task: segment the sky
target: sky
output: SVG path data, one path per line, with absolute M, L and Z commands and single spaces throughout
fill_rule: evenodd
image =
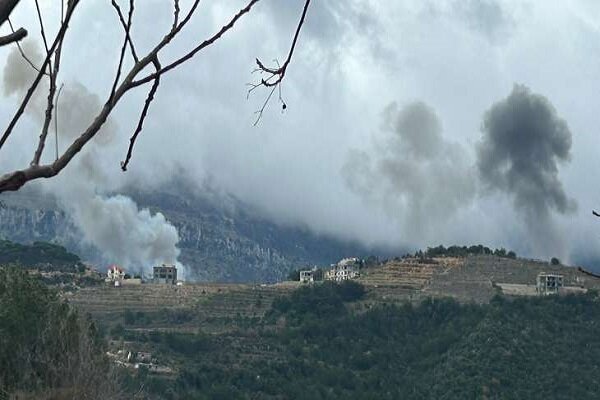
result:
M 184 176 L 200 190 L 207 184 L 250 205 L 277 223 L 306 227 L 314 232 L 388 248 L 412 249 L 438 245 L 482 243 L 491 247 L 507 247 L 529 257 L 591 263 L 600 259 L 600 223 L 590 212 L 600 205 L 600 187 L 595 184 L 599 166 L 597 130 L 600 120 L 596 99 L 600 89 L 600 3 L 590 0 L 564 2 L 473 0 L 419 1 L 313 0 L 281 90 L 286 110 L 273 98 L 257 126 L 252 126 L 267 92 L 257 90 L 247 97 L 247 84 L 258 78 L 252 73 L 256 56 L 266 63 L 285 58 L 304 2 L 300 0 L 262 0 L 235 28 L 189 62 L 164 77 L 127 173 L 119 169 L 147 89 L 131 92 L 115 110 L 104 133 L 57 178 L 41 184 L 48 193 L 60 194 L 66 203 L 86 191 L 92 199 L 134 184 L 154 187 Z M 60 79 L 74 94 L 58 112 L 67 129 L 74 114 L 73 135 L 103 102 L 110 87 L 123 37 L 109 1 L 89 0 L 79 5 L 66 40 Z M 196 16 L 160 59 L 163 65 L 219 29 L 245 2 L 202 1 Z M 137 1 L 133 35 L 140 53 L 148 50 L 171 26 L 172 2 L 164 0 Z M 39 111 L 33 107 L 0 154 L 2 172 L 27 165 L 39 130 Z M 32 53 L 41 43 L 33 1 L 24 0 L 12 17 L 13 24 L 28 28 L 31 38 L 24 44 Z M 6 121 L 14 110 L 21 89 L 12 89 L 4 68 L 0 119 Z M 49 32 L 56 28 L 58 9 L 55 0 L 40 1 Z M 84 191 L 65 190 L 75 178 L 88 183 Z M 5 66 L 14 49 L 0 48 L 0 66 Z M 176 241 L 169 227 L 163 229 L 170 243 Z M 126 209 L 141 213 L 128 203 Z M 182 0 L 183 11 L 191 2 Z M 59 144 L 70 137 L 66 131 Z M 167 222 L 151 220 L 160 227 Z

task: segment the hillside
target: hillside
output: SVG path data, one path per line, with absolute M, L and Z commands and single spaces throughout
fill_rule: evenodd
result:
M 4 240 L 0 240 L 0 265 L 7 265 L 12 264 L 48 271 L 75 272 L 82 267 L 81 259 L 76 255 L 67 251 L 64 247 L 50 243 L 42 242 L 35 242 L 30 245 L 24 245 Z
M 177 229 L 180 237 L 179 247 L 181 251 L 180 261 L 190 267 L 190 279 L 212 282 L 271 282 L 283 279 L 291 269 L 310 264 L 329 264 L 348 254 L 368 254 L 367 250 L 356 244 L 340 242 L 334 239 L 313 234 L 309 230 L 278 225 L 260 216 L 260 214 L 236 199 L 215 194 L 208 190 L 204 193 L 191 193 L 181 184 L 173 184 L 160 190 L 152 192 L 143 192 L 132 190 L 129 194 L 142 207 L 147 207 L 154 212 L 162 212 Z M 81 234 L 73 225 L 66 214 L 47 196 L 38 196 L 30 192 L 3 194 L 0 210 L 0 238 L 22 243 L 45 241 L 57 243 L 78 254 L 85 260 L 98 264 L 109 264 L 113 261 L 104 259 L 98 250 L 81 241 Z
M 437 399 L 594 399 L 600 387 L 599 341 L 600 333 L 600 280 L 575 268 L 543 262 L 489 255 L 470 255 L 466 257 L 397 258 L 363 268 L 359 279 L 341 284 L 328 282 L 312 285 L 290 282 L 271 284 L 186 283 L 182 286 L 150 284 L 117 287 L 103 284 L 85 287 L 63 287 L 61 297 L 85 315 L 91 315 L 107 343 L 107 357 L 126 378 L 120 383 L 125 391 L 137 392 L 142 388 L 146 399 L 197 399 Z M 531 285 L 541 271 L 563 274 L 565 286 L 577 285 L 577 293 L 558 296 L 528 296 L 504 290 L 504 285 Z
M 600 303 L 596 292 L 580 295 L 519 298 L 493 297 L 489 303 L 460 303 L 448 298 L 428 298 L 413 303 L 399 300 L 373 303 L 378 288 L 370 287 L 364 293 L 359 283 L 340 285 L 331 284 L 298 287 L 293 285 L 258 286 L 242 285 L 194 285 L 185 289 L 173 287 L 87 289 L 77 294 L 71 301 L 86 310 L 90 310 L 112 340 L 110 350 L 113 354 L 133 352 L 151 358 L 155 369 L 133 373 L 130 388 L 144 386 L 149 399 L 197 398 L 202 399 L 458 399 L 595 399 L 600 386 L 600 341 Z

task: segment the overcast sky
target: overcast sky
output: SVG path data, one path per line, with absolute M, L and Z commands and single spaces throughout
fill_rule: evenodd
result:
M 600 206 L 598 131 L 600 119 L 597 97 L 600 92 L 600 2 L 589 0 L 562 2 L 473 0 L 415 1 L 314 0 L 282 88 L 287 110 L 272 100 L 259 125 L 253 126 L 255 113 L 268 93 L 257 91 L 246 100 L 246 83 L 252 81 L 255 56 L 266 62 L 285 57 L 303 4 L 302 0 L 264 0 L 227 35 L 183 67 L 165 76 L 126 175 L 118 169 L 143 101 L 145 89 L 131 93 L 113 114 L 114 136 L 107 144 L 95 143 L 96 170 L 103 169 L 99 190 L 112 190 L 131 181 L 159 184 L 185 172 L 199 187 L 207 183 L 254 206 L 276 222 L 305 226 L 317 232 L 379 245 L 405 247 L 481 243 L 495 247 L 505 246 L 532 257 L 556 256 L 575 261 L 600 257 L 600 222 L 591 218 L 591 209 Z M 121 34 L 109 0 L 86 0 L 80 5 L 67 38 L 60 79 L 66 87 L 82 85 L 104 103 L 120 49 Z M 529 127 L 547 126 L 528 121 L 518 125 L 511 114 L 499 117 L 514 129 L 513 152 L 498 159 L 497 172 L 508 174 L 502 179 L 482 167 L 483 147 L 501 149 L 502 143 L 493 139 L 505 130 L 484 125 L 486 111 L 513 108 L 515 85 L 523 89 L 523 101 L 533 101 L 559 130 L 531 137 Z M 221 26 L 244 1 L 203 1 L 197 16 L 161 60 L 164 64 Z M 171 1 L 158 0 L 138 1 L 133 35 L 141 52 L 160 39 L 171 24 Z M 28 117 L 2 152 L 1 170 L 28 163 L 30 147 L 39 134 L 34 117 Z M 24 0 L 11 19 L 40 43 L 32 0 Z M 538 165 L 545 170 L 523 173 L 519 168 L 528 161 L 521 150 L 542 147 L 549 144 Z M 19 95 L 4 92 L 0 114 L 4 122 L 13 110 Z M 62 178 L 45 184 L 49 189 L 80 173 L 81 165 L 74 163 Z M 58 17 L 54 0 L 41 1 L 49 24 Z M 541 200 L 539 216 L 524 201 Z M 11 49 L 0 49 L 0 65 L 5 65 Z M 546 202 L 546 196 L 563 199 Z

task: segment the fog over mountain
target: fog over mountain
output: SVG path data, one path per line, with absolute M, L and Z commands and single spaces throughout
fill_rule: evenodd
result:
M 256 92 L 246 99 L 246 83 L 251 81 L 255 57 L 267 60 L 285 57 L 302 3 L 264 0 L 239 26 L 189 64 L 164 77 L 126 174 L 119 170 L 146 91 L 135 91 L 115 112 L 102 142 L 83 152 L 58 178 L 30 185 L 60 199 L 61 207 L 76 220 L 95 220 L 105 213 L 92 213 L 95 201 L 108 205 L 123 200 L 119 208 L 140 223 L 154 227 L 165 236 L 146 235 L 141 247 L 155 239 L 168 244 L 164 253 L 176 256 L 181 233 L 170 229 L 170 221 L 121 196 L 135 184 L 151 191 L 183 177 L 191 190 L 202 191 L 206 184 L 245 203 L 265 219 L 282 226 L 306 229 L 314 234 L 401 250 L 432 245 L 480 242 L 492 247 L 508 247 L 523 255 L 546 259 L 554 255 L 571 262 L 586 261 L 592 268 L 600 257 L 600 224 L 590 215 L 593 208 L 600 207 L 600 186 L 592 184 L 600 170 L 597 154 L 598 113 L 595 100 L 600 90 L 600 4 L 592 1 L 563 2 L 481 1 L 425 1 L 381 2 L 361 0 L 313 2 L 282 89 L 286 111 L 271 103 L 257 128 L 252 125 L 266 93 Z M 85 2 L 74 21 L 64 47 L 60 82 L 65 84 L 58 115 L 62 128 L 83 123 L 86 111 L 106 101 L 116 63 L 122 35 L 109 2 Z M 140 2 L 133 32 L 141 51 L 163 35 L 170 25 L 171 0 Z M 172 51 L 172 58 L 190 48 L 191 40 L 215 32 L 243 1 L 209 2 Z M 39 130 L 39 117 L 33 108 L 6 145 L 13 149 L 0 157 L 1 171 L 27 164 Z M 9 71 L 13 51 L 0 52 L 3 86 L 0 119 L 7 122 L 19 101 L 26 74 Z M 102 225 L 80 223 L 86 238 L 110 253 Z M 25 2 L 11 18 L 19 25 L 36 27 L 34 5 Z M 50 1 L 43 4 L 50 30 L 58 17 Z M 69 189 L 74 181 L 85 183 L 82 190 Z M 54 157 L 52 139 L 44 157 Z M 31 43 L 25 47 L 33 55 L 37 44 Z M 143 251 L 140 260 L 154 257 Z

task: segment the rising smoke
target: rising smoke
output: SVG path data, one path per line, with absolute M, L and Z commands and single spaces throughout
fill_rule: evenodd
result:
M 511 94 L 505 99 L 494 104 L 485 114 L 482 126 L 483 138 L 477 149 L 477 165 L 480 179 L 486 189 L 505 193 L 512 197 L 516 209 L 524 217 L 531 234 L 531 239 L 543 250 L 557 249 L 562 241 L 559 235 L 553 227 L 552 216 L 553 210 L 564 215 L 576 210 L 576 203 L 567 196 L 558 175 L 559 164 L 570 161 L 572 136 L 566 122 L 557 116 L 556 110 L 545 97 L 533 93 L 524 85 L 515 85 Z
M 57 198 L 58 202 L 72 219 L 74 224 L 82 232 L 82 240 L 98 249 L 107 261 L 119 263 L 132 271 L 148 272 L 153 264 L 165 262 L 176 263 L 179 252 L 177 245 L 179 239 L 177 229 L 168 222 L 161 213 L 152 214 L 148 209 L 139 209 L 133 200 L 126 196 L 106 194 L 115 189 L 114 184 L 103 172 L 109 165 L 118 165 L 118 161 L 112 159 L 111 147 L 117 132 L 117 124 L 109 119 L 95 138 L 96 144 L 86 149 L 51 183 L 43 183 L 43 189 Z M 59 145 L 65 146 L 88 126 L 102 106 L 100 98 L 78 82 L 66 83 L 59 99 Z M 23 96 L 37 73 L 14 48 L 8 56 L 3 75 L 4 94 Z M 47 86 L 39 89 L 27 109 L 27 114 L 41 127 L 46 106 Z M 22 48 L 34 64 L 40 65 L 42 56 L 35 43 L 25 42 Z M 46 160 L 54 156 L 50 137 L 46 150 Z
M 430 233 L 449 221 L 459 209 L 470 204 L 475 194 L 475 176 L 462 147 L 443 138 L 441 124 L 433 109 L 422 102 L 414 102 L 400 109 L 395 102 L 391 104 L 384 110 L 383 137 L 375 140 L 372 146 L 366 150 L 353 150 L 347 160 L 342 172 L 349 188 L 368 202 L 383 206 L 389 215 L 399 220 L 406 235 L 419 243 L 430 238 Z

